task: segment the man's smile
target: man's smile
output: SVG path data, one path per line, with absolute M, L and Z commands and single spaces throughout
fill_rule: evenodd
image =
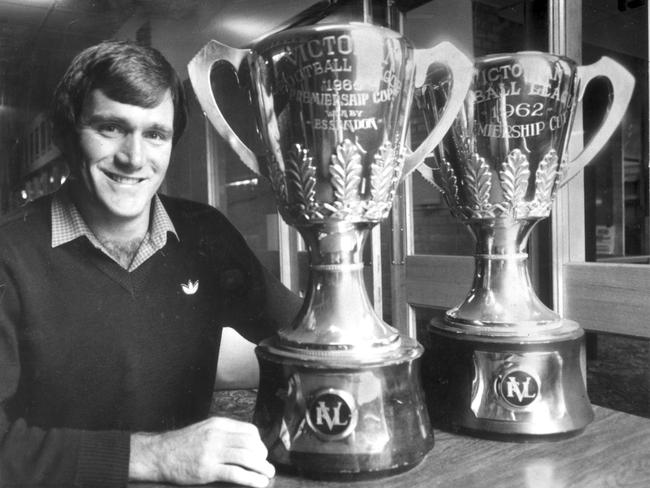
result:
M 100 170 L 110 179 L 118 183 L 126 185 L 135 185 L 145 180 L 144 178 L 138 178 L 126 176 L 115 173 L 105 170 Z

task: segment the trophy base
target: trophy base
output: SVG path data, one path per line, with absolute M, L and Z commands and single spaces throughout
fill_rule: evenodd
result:
M 574 321 L 562 320 L 562 324 L 551 334 L 504 337 L 463 333 L 446 324 L 433 321 L 428 331 L 430 344 L 424 364 L 425 382 L 432 410 L 430 414 L 434 425 L 443 429 L 457 431 L 484 438 L 522 442 L 556 440 L 577 435 L 593 420 L 593 413 L 586 389 L 586 362 L 583 330 Z
M 262 342 L 256 350 L 260 368 L 260 383 L 253 421 L 258 427 L 269 452 L 269 460 L 281 470 L 316 479 L 371 479 L 395 474 L 409 469 L 418 464 L 433 446 L 433 437 L 420 380 L 419 361 L 423 349 L 416 341 L 402 337 L 399 346 L 385 355 L 369 360 L 331 351 L 307 350 L 303 353 L 282 349 L 276 337 Z

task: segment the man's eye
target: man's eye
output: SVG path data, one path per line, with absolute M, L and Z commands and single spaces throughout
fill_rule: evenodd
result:
M 166 141 L 170 139 L 170 135 L 164 132 L 160 131 L 150 131 L 146 133 L 146 137 L 155 141 L 159 141 L 161 142 Z
M 106 135 L 117 135 L 123 133 L 123 132 L 122 128 L 118 125 L 114 124 L 101 124 L 98 128 L 99 132 Z

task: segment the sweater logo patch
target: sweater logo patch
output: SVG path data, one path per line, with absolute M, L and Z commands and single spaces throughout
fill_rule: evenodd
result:
M 188 280 L 188 282 L 186 283 L 181 283 L 181 287 L 183 291 L 186 295 L 194 295 L 198 290 L 199 286 L 199 282 L 197 279 L 196 281 Z

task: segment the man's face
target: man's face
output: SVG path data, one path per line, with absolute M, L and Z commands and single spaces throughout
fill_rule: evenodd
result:
M 94 215 L 101 218 L 126 220 L 147 219 L 151 200 L 161 184 L 169 164 L 172 146 L 174 107 L 169 91 L 158 106 L 147 108 L 121 103 L 107 97 L 101 90 L 91 91 L 84 103 L 78 130 L 80 155 L 80 175 L 89 200 L 83 203 L 90 206 Z

